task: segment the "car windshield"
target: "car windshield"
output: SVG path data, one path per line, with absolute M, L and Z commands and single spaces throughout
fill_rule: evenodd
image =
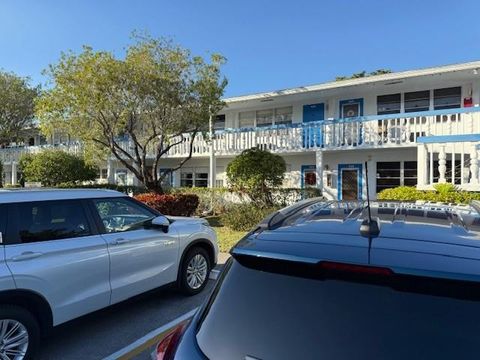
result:
M 477 357 L 480 338 L 480 302 L 455 298 L 396 290 L 387 286 L 331 279 L 323 280 L 288 275 L 250 268 L 234 260 L 206 313 L 197 331 L 197 341 L 200 348 L 209 359 L 407 359 L 473 358 Z

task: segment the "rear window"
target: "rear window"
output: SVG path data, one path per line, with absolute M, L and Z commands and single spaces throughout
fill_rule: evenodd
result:
M 197 338 L 199 347 L 209 359 L 353 359 L 472 358 L 478 356 L 480 336 L 480 302 L 441 296 L 395 290 L 387 286 L 333 279 L 322 280 L 288 275 L 253 269 L 234 260 L 198 329 Z
M 77 200 L 59 200 L 57 201 L 44 201 L 19 203 L 14 206 L 17 212 L 17 231 L 15 231 L 16 240 L 23 243 L 37 242 L 62 239 L 79 237 L 91 235 L 91 230 L 84 211 L 81 202 Z

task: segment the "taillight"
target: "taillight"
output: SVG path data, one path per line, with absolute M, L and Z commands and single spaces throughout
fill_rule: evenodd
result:
M 156 360 L 169 360 L 173 359 L 173 355 L 174 355 L 179 342 L 187 326 L 188 322 L 184 322 L 175 328 L 161 340 L 157 346 L 156 351 Z
M 375 275 L 388 276 L 393 275 L 393 271 L 388 268 L 371 266 L 350 264 L 346 263 L 335 262 L 325 261 L 320 262 L 320 267 L 325 270 L 332 271 L 340 272 L 361 274 L 370 275 Z

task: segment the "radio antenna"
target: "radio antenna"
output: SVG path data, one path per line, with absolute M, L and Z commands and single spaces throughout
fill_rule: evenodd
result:
M 372 219 L 371 215 L 370 200 L 369 189 L 368 164 L 365 160 L 365 166 L 366 188 L 366 194 L 367 204 L 368 218 L 363 221 L 361 225 L 360 230 L 361 235 L 370 239 L 379 235 L 379 225 L 377 221 Z
M 365 168 L 366 186 L 366 197 L 367 201 L 368 217 L 369 223 L 371 223 L 372 222 L 370 205 L 369 186 L 368 166 L 368 162 L 366 161 L 365 161 Z

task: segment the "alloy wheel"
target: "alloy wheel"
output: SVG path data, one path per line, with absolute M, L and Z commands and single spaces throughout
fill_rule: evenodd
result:
M 206 281 L 208 269 L 208 263 L 206 258 L 201 254 L 197 254 L 191 258 L 187 266 L 187 282 L 190 288 L 195 290 L 200 288 L 204 283 Z
M 29 341 L 29 337 L 28 332 L 25 326 L 17 320 L 9 319 L 2 319 L 0 322 L 0 360 L 23 360 L 27 352 Z

